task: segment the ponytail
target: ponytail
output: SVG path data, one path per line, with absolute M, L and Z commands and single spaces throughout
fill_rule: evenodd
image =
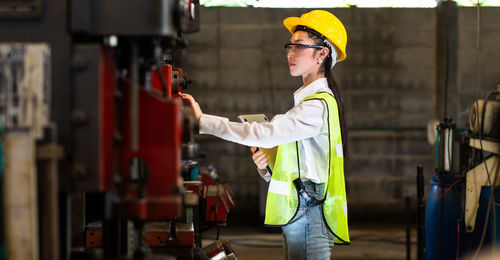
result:
M 332 56 L 330 52 L 323 64 L 322 70 L 324 70 L 325 75 L 327 79 L 328 85 L 333 94 L 335 99 L 336 99 L 339 113 L 339 119 L 341 131 L 344 160 L 345 161 L 350 161 L 351 158 L 350 153 L 350 142 L 347 129 L 345 117 L 345 111 L 343 99 L 340 90 L 335 81 L 332 72 L 331 68 L 332 62 Z M 322 39 L 315 34 L 308 31 L 309 37 L 314 40 L 317 45 L 322 45 L 328 47 Z M 330 47 L 329 50 L 333 51 Z
M 338 87 L 330 70 L 326 69 L 325 71 L 325 75 L 327 79 L 328 85 L 334 96 L 337 102 L 339 114 L 339 118 L 341 131 L 343 151 L 344 156 L 345 160 L 350 161 L 350 153 L 349 142 L 350 142 L 347 129 L 345 117 L 345 109 L 342 95 Z M 330 65 L 325 62 L 325 67 L 330 69 Z M 331 60 L 331 58 L 327 58 L 327 60 Z

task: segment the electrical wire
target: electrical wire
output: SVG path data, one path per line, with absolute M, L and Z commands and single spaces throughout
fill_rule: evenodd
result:
M 446 23 L 445 27 L 446 43 L 445 51 L 446 53 L 446 63 L 445 84 L 445 89 L 444 108 L 444 114 L 443 118 L 447 118 L 447 105 L 448 93 L 449 63 L 449 37 L 450 39 L 449 32 L 449 21 L 448 17 L 449 7 L 449 3 L 450 2 L 446 3 L 446 10 L 445 15 Z
M 479 70 L 479 56 L 480 34 L 480 5 L 479 0 L 478 0 L 476 6 L 476 35 L 475 68 L 476 68 L 475 73 L 475 101 L 477 109 L 476 110 L 476 117 L 479 121 L 479 93 L 480 89 L 479 78 L 480 71 Z M 482 245 L 482 238 L 480 244 L 473 257 L 473 259 L 476 259 Z M 479 136 L 480 143 L 481 149 L 482 147 L 482 138 L 481 129 L 480 131 L 480 138 Z M 485 225 L 486 227 L 486 222 Z
M 440 226 L 436 251 L 435 259 L 439 259 L 440 244 L 442 231 L 443 222 L 444 208 L 444 204 L 445 200 L 442 200 L 446 194 L 453 189 L 454 190 L 456 195 L 459 193 L 456 189 L 456 185 L 462 181 L 463 180 L 459 179 L 455 181 L 440 195 L 439 196 L 439 192 L 440 178 L 438 177 L 437 187 L 436 194 L 437 201 L 441 201 L 440 204 Z M 461 219 L 457 219 L 457 227 L 458 231 L 457 238 L 457 252 L 456 259 L 458 259 L 459 251 L 459 241 L 460 231 L 459 227 Z M 463 215 L 463 211 L 461 208 L 462 213 Z
M 478 98 L 480 90 L 480 69 L 479 65 L 480 51 L 480 35 L 481 37 L 480 22 L 481 15 L 480 10 L 480 1 L 478 0 L 476 6 L 476 50 L 475 54 L 476 76 L 475 92 L 476 100 L 476 105 L 478 109 L 476 109 L 476 118 L 480 119 L 479 116 L 479 107 Z M 494 191 L 496 182 L 498 175 L 498 165 L 497 167 L 497 171 L 494 177 L 493 184 L 491 181 L 490 173 L 487 165 L 484 159 L 485 168 L 490 186 L 491 191 L 486 214 L 485 222 L 482 233 L 480 242 L 478 247 L 476 251 L 473 256 L 473 259 L 476 259 L 480 251 L 483 244 L 487 228 L 488 227 L 489 215 L 491 209 L 491 205 L 495 205 L 494 196 Z M 495 251 L 496 237 L 496 213 L 495 206 L 493 206 L 493 252 Z M 483 118 L 481 124 L 479 135 L 479 141 L 482 154 L 483 150 L 484 118 Z M 484 116 L 485 111 L 488 98 L 491 93 L 489 93 L 483 105 L 483 109 L 482 114 Z
M 488 205 L 485 218 L 485 222 L 482 233 L 479 245 L 473 257 L 475 260 L 480 251 L 484 242 L 485 237 L 488 224 L 491 207 L 495 202 L 494 199 L 494 191 L 498 176 L 498 164 L 497 167 L 496 172 L 494 176 L 493 182 L 491 182 L 491 175 L 486 162 L 486 159 L 483 161 L 491 190 L 490 195 L 488 202 Z M 482 114 L 482 118 L 479 131 L 479 139 L 481 151 L 484 152 L 483 148 L 483 144 L 482 142 L 484 138 L 484 119 L 487 102 L 491 95 L 495 94 L 497 92 L 492 90 L 486 97 L 484 101 L 483 108 L 481 112 Z M 496 236 L 495 231 L 496 233 L 496 211 L 494 205 L 493 208 L 493 251 L 495 250 Z M 479 113 L 478 109 L 476 109 L 477 116 Z
M 1 136 L 0 137 L 0 179 L 2 178 L 3 174 L 4 165 L 3 154 L 3 145 L 2 141 Z M 0 135 L 3 133 L 3 127 L 1 123 L 0 126 Z
M 456 260 L 460 259 L 459 258 L 459 254 L 460 242 L 460 224 L 458 220 L 457 223 L 457 245 Z
M 439 130 L 438 128 L 436 138 L 435 155 L 435 166 L 436 170 L 438 168 L 439 156 L 439 143 L 440 141 L 439 136 L 440 132 L 439 134 Z
M 483 245 L 486 232 L 488 225 L 489 217 L 491 209 L 491 205 L 495 203 L 494 200 L 494 185 L 490 186 L 491 191 L 490 196 L 488 202 L 488 208 L 487 208 L 485 220 L 481 237 L 480 243 L 473 257 L 475 260 L 479 252 Z M 494 233 L 496 230 L 496 224 L 495 207 L 493 207 L 493 212 L 494 210 L 493 217 L 493 221 Z M 495 175 L 494 182 L 495 184 L 498 176 L 498 166 L 497 168 L 497 172 Z M 492 234 L 494 240 L 493 245 L 493 250 L 494 252 L 495 234 L 495 233 Z
M 3 149 L 3 145 L 1 137 L 3 137 L 1 135 L 3 132 L 3 127 L 1 123 L 0 125 L 0 185 L 3 185 L 2 179 L 3 175 L 4 164 Z M 6 259 L 6 245 L 5 241 L 1 241 L 0 246 L 0 258 L 1 260 Z M 0 227 L 1 226 L 0 232 L 3 232 L 3 223 L 0 223 Z M 0 200 L 4 199 L 3 198 L 1 192 L 0 195 Z M 0 236 L 3 239 L 4 234 L 2 233 Z M 0 187 L 0 193 L 2 190 L 2 187 Z M 0 216 L 0 219 L 3 219 L 3 216 Z M 0 201 L 0 205 L 4 204 Z M 4 213 L 0 212 L 0 215 Z
M 457 180 L 445 190 L 437 200 L 439 201 L 443 199 L 446 194 L 457 184 L 462 180 L 459 179 Z
M 450 168 L 450 172 L 453 172 L 453 162 L 452 158 L 453 154 L 452 155 L 453 149 L 453 129 L 451 128 L 449 128 L 448 135 L 447 149 L 448 151 L 448 163 Z
M 435 197 L 437 198 L 441 197 L 439 195 L 439 191 L 440 187 L 439 189 L 440 185 L 440 178 L 438 175 L 437 185 Z

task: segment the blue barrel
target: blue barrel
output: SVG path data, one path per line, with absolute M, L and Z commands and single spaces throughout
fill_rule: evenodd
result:
M 465 202 L 464 192 L 465 178 L 441 177 L 434 175 L 431 183 L 431 187 L 428 197 L 426 209 L 425 237 L 426 241 L 426 260 L 432 260 L 437 259 L 442 260 L 453 259 L 457 259 L 457 252 L 460 259 L 464 256 L 475 252 L 478 247 L 483 229 L 489 198 L 491 191 L 490 187 L 482 187 L 481 192 L 478 212 L 474 231 L 469 233 L 465 230 L 463 218 L 463 213 Z M 491 208 L 489 221 L 490 227 L 487 228 L 483 247 L 487 247 L 491 244 L 492 238 L 491 225 L 493 218 L 493 208 Z M 499 230 L 500 222 L 500 207 L 496 206 L 497 226 Z M 495 201 L 500 201 L 500 188 L 495 189 Z M 445 194 L 444 194 L 451 185 L 454 186 Z M 498 241 L 500 235 L 496 231 Z

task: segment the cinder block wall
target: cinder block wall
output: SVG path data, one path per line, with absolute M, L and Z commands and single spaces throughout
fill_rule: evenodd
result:
M 477 60 L 476 57 L 477 21 L 478 13 L 476 8 L 459 8 L 458 13 L 458 50 L 457 85 L 456 90 L 450 95 L 456 95 L 459 99 L 453 108 L 456 112 L 455 116 L 459 125 L 464 125 L 468 123 L 470 109 L 476 97 L 476 82 L 479 87 L 477 93 L 478 99 L 484 99 L 488 92 L 495 90 L 500 81 L 500 19 L 498 19 L 500 12 L 500 7 L 491 7 L 487 8 L 481 8 L 479 14 L 480 22 L 479 55 Z M 479 68 L 479 75 L 476 70 L 477 65 Z
M 423 164 L 427 181 L 432 176 L 434 161 L 433 147 L 427 144 L 425 128 L 428 120 L 436 117 L 435 112 L 441 101 L 436 99 L 436 13 L 434 9 L 383 8 L 379 9 L 343 8 L 330 10 L 346 25 L 348 36 L 347 60 L 337 64 L 334 70 L 335 78 L 343 93 L 347 110 L 347 119 L 350 130 L 353 160 L 348 164 L 346 171 L 348 193 L 349 215 L 354 218 L 391 213 L 396 216 L 404 211 L 404 197 L 409 196 L 415 201 L 416 191 L 416 164 Z M 291 34 L 282 26 L 282 20 L 289 16 L 297 16 L 309 10 L 303 9 L 215 8 L 201 8 L 201 31 L 190 36 L 188 59 L 185 67 L 194 82 L 188 91 L 196 97 L 205 113 L 225 116 L 235 121 L 238 114 L 265 113 L 270 117 L 287 111 L 293 104 L 293 93 L 302 83 L 301 78 L 294 78 L 289 75 L 283 44 L 289 40 Z M 206 154 L 206 161 L 215 164 L 222 179 L 228 181 L 236 195 L 237 210 L 258 208 L 260 194 L 265 193 L 265 186 L 258 176 L 248 148 L 209 136 L 201 135 L 197 139 Z M 499 21 L 487 26 L 488 36 L 484 38 L 484 53 L 496 58 L 485 62 L 484 71 L 489 81 L 500 83 L 498 68 L 499 51 L 493 46 L 498 46 Z M 459 109 L 469 105 L 471 68 L 468 59 L 472 52 L 469 40 L 460 35 L 460 67 L 458 75 L 462 100 Z M 459 8 L 459 31 L 470 34 L 471 24 L 474 20 L 469 9 Z M 498 9 L 492 8 L 484 12 L 492 21 L 498 15 Z

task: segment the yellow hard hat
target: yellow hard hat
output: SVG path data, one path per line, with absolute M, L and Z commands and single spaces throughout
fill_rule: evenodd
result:
M 297 26 L 300 25 L 305 26 L 316 31 L 327 38 L 336 48 L 338 52 L 338 61 L 343 61 L 346 57 L 346 51 L 347 36 L 345 28 L 339 19 L 335 16 L 329 12 L 322 10 L 314 10 L 307 13 L 303 14 L 299 17 L 289 17 L 284 19 L 283 23 L 286 28 L 293 34 Z

